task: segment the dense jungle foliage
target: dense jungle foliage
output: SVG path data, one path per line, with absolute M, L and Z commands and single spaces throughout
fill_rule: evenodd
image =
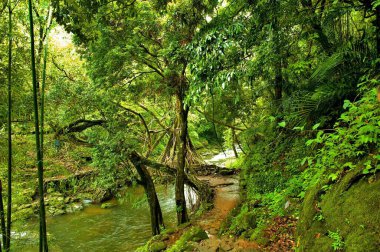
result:
M 237 159 L 227 167 L 239 171 L 241 202 L 221 227 L 220 233 L 253 241 L 265 247 L 282 241 L 287 230 L 281 230 L 280 221 L 291 220 L 294 226 L 287 249 L 300 251 L 376 251 L 380 246 L 380 179 L 380 0 L 211 0 L 97 1 L 75 0 L 39 0 L 31 1 L 1 0 L 0 6 L 0 178 L 2 182 L 0 212 L 3 250 L 12 248 L 11 229 L 14 224 L 27 222 L 36 214 L 40 220 L 40 251 L 48 251 L 49 226 L 45 227 L 45 215 L 57 215 L 72 211 L 77 199 L 89 198 L 99 202 L 117 196 L 121 188 L 138 184 L 144 187 L 149 205 L 153 235 L 160 234 L 165 227 L 155 186 L 166 181 L 175 185 L 175 200 L 178 226 L 192 219 L 185 198 L 185 185 L 192 187 L 200 195 L 201 210 L 212 201 L 212 193 L 207 184 L 197 179 L 195 167 L 208 167 L 203 160 L 204 153 L 216 153 L 232 148 Z M 62 200 L 52 197 L 58 192 Z M 174 247 L 169 251 L 182 251 Z

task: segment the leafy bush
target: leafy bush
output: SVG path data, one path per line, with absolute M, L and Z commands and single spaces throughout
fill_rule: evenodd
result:
M 346 111 L 342 113 L 332 129 L 317 130 L 320 124 L 314 125 L 311 130 L 300 127 L 291 130 L 286 128 L 286 124 L 276 126 L 275 120 L 267 119 L 262 120 L 255 128 L 250 130 L 251 137 L 250 152 L 244 159 L 240 158 L 238 162 L 243 168 L 241 185 L 244 189 L 245 197 L 247 202 L 236 215 L 228 227 L 228 231 L 235 234 L 251 233 L 257 226 L 261 227 L 267 223 L 275 216 L 289 214 L 298 214 L 297 205 L 310 187 L 322 181 L 326 184 L 321 188 L 327 190 L 331 188 L 331 184 L 339 180 L 349 169 L 360 169 L 363 174 L 372 174 L 380 170 L 380 143 L 379 139 L 380 133 L 380 107 L 376 97 L 376 91 L 374 87 L 380 82 L 372 80 L 359 85 L 360 98 L 352 102 L 345 100 L 343 107 Z M 255 218 L 257 224 L 248 226 L 243 224 L 244 216 L 251 216 Z M 294 206 L 289 209 L 285 209 L 288 202 Z M 341 243 L 337 243 L 335 247 L 340 248 Z
M 380 146 L 380 108 L 379 104 L 376 100 L 376 89 L 361 85 L 361 91 L 363 95 L 357 102 L 345 101 L 344 108 L 348 110 L 340 116 L 340 118 L 334 127 L 334 132 L 330 133 L 320 130 L 317 134 L 316 138 L 307 141 L 306 145 L 312 147 L 320 147 L 315 156 L 304 158 L 303 163 L 307 161 L 309 166 L 303 175 L 306 188 L 316 183 L 322 179 L 327 179 L 333 182 L 337 181 L 346 170 L 355 169 L 362 169 L 364 174 L 373 173 L 380 170 L 380 166 L 379 162 L 380 158 L 379 152 Z

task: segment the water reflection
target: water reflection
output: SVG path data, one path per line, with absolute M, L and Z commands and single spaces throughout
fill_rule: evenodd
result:
M 149 208 L 144 196 L 144 192 L 141 187 L 129 188 L 125 195 L 119 200 L 120 204 L 114 207 L 107 209 L 101 209 L 99 205 L 89 205 L 81 212 L 48 218 L 47 222 L 51 251 L 75 252 L 88 251 L 133 251 L 139 246 L 143 245 L 151 235 Z M 174 186 L 158 186 L 157 190 L 161 205 L 166 226 L 172 226 L 175 224 L 175 213 Z M 26 238 L 20 238 L 14 247 L 14 251 L 38 251 L 38 225 L 36 221 L 32 221 L 19 230 L 29 230 Z

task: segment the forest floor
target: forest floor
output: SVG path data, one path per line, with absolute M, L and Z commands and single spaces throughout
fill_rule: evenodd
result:
M 218 235 L 220 230 L 221 225 L 231 211 L 238 205 L 240 200 L 239 195 L 239 182 L 236 175 L 227 176 L 217 175 L 210 175 L 208 176 L 198 176 L 199 180 L 207 181 L 214 190 L 214 197 L 213 208 L 209 211 L 205 213 L 199 218 L 196 219 L 191 222 L 191 226 L 200 226 L 208 235 L 209 239 L 204 240 L 195 245 L 195 251 L 205 252 L 224 251 L 258 251 L 258 246 L 256 243 L 248 241 L 231 236 L 226 235 L 220 236 Z M 185 232 L 187 228 L 180 229 L 170 236 L 168 244 L 173 244 Z
M 291 218 L 281 217 L 275 218 L 270 226 L 264 231 L 264 235 L 268 238 L 268 242 L 264 245 L 232 235 L 220 235 L 221 226 L 233 209 L 238 206 L 240 201 L 239 192 L 239 181 L 237 175 L 228 176 L 214 175 L 208 176 L 198 176 L 198 178 L 208 182 L 215 192 L 213 206 L 211 210 L 205 213 L 199 218 L 191 222 L 191 226 L 198 226 L 205 230 L 209 238 L 194 245 L 195 251 L 204 252 L 231 251 L 231 252 L 250 251 L 280 251 L 282 252 L 293 251 L 294 243 L 293 235 L 295 231 L 296 220 Z M 187 228 L 178 230 L 170 236 L 168 244 L 173 244 Z
M 228 215 L 239 203 L 239 190 L 238 179 L 233 176 L 222 176 L 218 175 L 216 176 L 209 176 L 199 177 L 199 179 L 208 181 L 211 187 L 215 189 L 214 204 L 213 209 L 203 215 L 203 216 L 195 223 L 208 233 L 209 239 L 201 241 L 197 247 L 198 251 L 255 251 L 259 248 L 256 243 L 226 235 L 224 236 L 218 236 L 222 222 L 226 219 Z

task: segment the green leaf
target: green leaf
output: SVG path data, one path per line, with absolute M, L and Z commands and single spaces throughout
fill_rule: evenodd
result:
M 314 139 L 311 139 L 306 142 L 306 146 L 309 146 L 314 143 Z
M 344 100 L 343 108 L 346 109 L 349 107 L 350 107 L 351 103 L 349 100 Z
M 278 126 L 284 128 L 285 128 L 286 124 L 286 123 L 287 122 L 283 121 L 279 123 L 278 122 Z
M 348 162 L 344 164 L 343 167 L 348 167 L 348 168 L 352 169 L 356 167 L 357 166 L 352 163 L 352 162 Z
M 302 159 L 301 164 L 302 165 L 304 165 L 307 160 L 308 162 L 309 157 L 306 157 Z
M 304 130 L 304 126 L 301 127 L 297 126 L 298 127 L 294 127 L 293 130 L 298 130 L 303 131 Z
M 313 130 L 317 130 L 320 125 L 320 123 L 315 124 L 312 128 Z
M 336 181 L 338 177 L 339 173 L 338 172 L 336 173 L 332 173 L 327 177 L 332 181 Z
M 375 0 L 373 4 L 372 7 L 373 5 L 372 9 L 375 10 L 379 5 L 380 7 L 380 0 L 376 0 L 376 2 Z

